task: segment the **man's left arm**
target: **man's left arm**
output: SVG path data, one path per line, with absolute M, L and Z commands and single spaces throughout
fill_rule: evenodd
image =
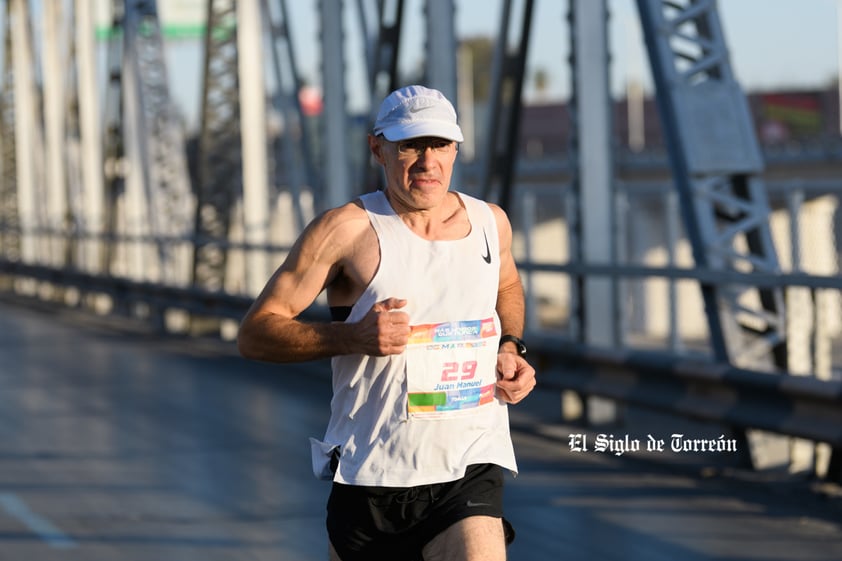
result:
M 500 274 L 496 308 L 501 324 L 502 335 L 511 335 L 519 339 L 523 337 L 525 310 L 525 302 L 522 284 L 512 253 L 512 232 L 511 225 L 504 211 L 496 205 L 490 205 L 495 215 L 499 237 L 500 253 Z M 500 397 L 510 403 L 517 403 L 526 397 L 536 385 L 535 370 L 519 352 L 519 347 L 515 342 L 509 341 L 500 345 L 497 362 L 498 380 L 497 384 Z

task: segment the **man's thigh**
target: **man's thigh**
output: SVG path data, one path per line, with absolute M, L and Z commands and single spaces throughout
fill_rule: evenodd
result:
M 437 536 L 423 548 L 424 561 L 505 561 L 506 555 L 504 533 L 501 519 L 487 516 L 473 516 L 455 523 Z M 342 561 L 333 547 L 329 542 L 329 561 Z
M 506 547 L 502 519 L 489 516 L 471 516 L 455 523 L 432 539 L 423 549 L 423 556 L 425 561 L 506 561 Z

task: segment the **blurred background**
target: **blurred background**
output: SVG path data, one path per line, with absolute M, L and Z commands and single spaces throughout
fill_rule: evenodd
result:
M 124 325 L 141 323 L 171 341 L 215 339 L 231 346 L 239 318 L 313 216 L 380 186 L 381 177 L 368 156 L 366 137 L 381 99 L 398 86 L 419 83 L 440 89 L 454 102 L 464 134 L 452 188 L 497 203 L 507 210 L 515 230 L 515 253 L 527 293 L 527 342 L 548 394 L 552 419 L 582 427 L 625 426 L 640 411 L 658 412 L 739 444 L 739 464 L 753 471 L 775 470 L 838 483 L 842 478 L 842 319 L 840 251 L 842 4 L 832 0 L 157 0 L 5 0 L 0 15 L 0 289 L 6 301 L 35 303 L 54 314 L 69 308 Z M 16 373 L 29 358 L 8 354 L 4 369 Z M 321 299 L 304 316 L 325 318 Z M 24 313 L 10 306 L 2 311 L 11 323 Z

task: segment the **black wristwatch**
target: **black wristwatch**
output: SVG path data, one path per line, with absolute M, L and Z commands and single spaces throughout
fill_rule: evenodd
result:
M 503 335 L 500 339 L 498 347 L 502 345 L 507 342 L 511 342 L 515 344 L 517 349 L 517 354 L 522 357 L 526 357 L 527 350 L 526 346 L 523 340 L 516 336 L 512 335 Z

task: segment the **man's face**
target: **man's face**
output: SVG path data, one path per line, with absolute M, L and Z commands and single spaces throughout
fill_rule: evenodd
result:
M 423 137 L 394 142 L 389 141 L 381 136 L 369 136 L 369 142 L 372 153 L 378 162 L 385 167 L 386 189 L 393 203 L 405 208 L 395 210 L 422 210 L 434 207 L 441 203 L 449 188 L 457 151 L 457 144 L 450 140 L 434 137 Z

